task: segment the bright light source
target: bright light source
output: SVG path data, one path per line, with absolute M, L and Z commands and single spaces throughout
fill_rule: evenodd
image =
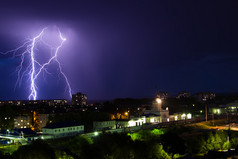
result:
M 94 135 L 97 136 L 98 136 L 98 132 L 94 132 Z
M 187 114 L 187 119 L 191 119 L 192 118 L 192 114 L 190 113 Z
M 150 122 L 153 123 L 155 122 L 154 117 L 152 118 L 150 118 Z
M 177 116 L 174 117 L 176 122 L 178 120 L 178 116 Z
M 128 114 L 128 112 L 125 112 L 126 117 Z
M 186 118 L 186 114 L 182 114 L 181 116 L 183 120 Z
M 136 122 L 131 120 L 131 121 L 128 122 L 128 125 L 129 127 L 136 126 Z
M 157 103 L 162 103 L 162 100 L 158 98 L 156 98 Z

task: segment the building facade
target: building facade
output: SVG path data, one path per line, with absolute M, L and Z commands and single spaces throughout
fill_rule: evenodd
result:
M 50 120 L 48 120 L 49 118 L 49 114 L 38 114 L 38 119 L 39 117 L 38 121 L 39 119 L 39 130 L 43 130 L 41 129 L 46 126 L 48 121 Z
M 143 114 L 146 116 L 147 116 L 151 119 L 149 119 L 150 123 L 152 123 L 152 121 L 157 122 L 168 122 L 169 120 L 169 112 L 168 107 L 165 109 L 162 108 L 162 99 L 158 98 L 157 98 L 152 102 L 152 106 L 149 109 L 145 110 Z M 160 116 L 160 119 L 158 119 L 158 116 Z
M 95 131 L 99 131 L 111 129 L 115 129 L 116 127 L 116 121 L 114 120 L 110 120 L 112 121 L 94 121 L 93 124 L 93 130 Z
M 79 92 L 80 93 L 74 94 L 72 96 L 72 105 L 75 106 L 83 106 L 87 105 L 87 95 L 85 94 L 83 94 Z
M 216 93 L 210 92 L 200 92 L 198 93 L 197 93 L 194 95 L 195 99 L 199 101 L 200 102 L 205 102 L 210 100 L 214 100 L 216 95 L 214 94 Z
M 0 101 L 0 106 L 4 105 L 19 106 L 31 106 L 36 105 L 51 106 L 64 106 L 68 104 L 67 100 L 65 99 L 57 99 L 53 100 L 16 100 L 4 101 Z
M 82 125 L 76 122 L 65 122 L 61 123 L 52 123 L 43 128 L 42 129 L 43 134 L 46 134 L 51 135 L 55 138 L 58 138 L 72 136 L 76 136 L 77 134 L 84 133 L 84 125 Z
M 17 129 L 30 128 L 30 125 L 31 119 L 29 115 L 18 115 L 20 116 L 16 116 L 14 119 L 14 128 Z

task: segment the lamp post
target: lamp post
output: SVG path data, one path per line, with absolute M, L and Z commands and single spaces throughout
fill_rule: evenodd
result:
M 160 112 L 162 109 L 162 100 L 160 98 L 156 98 L 157 105 Z

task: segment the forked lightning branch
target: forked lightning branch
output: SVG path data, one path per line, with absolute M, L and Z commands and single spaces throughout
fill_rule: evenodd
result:
M 46 32 L 47 28 L 44 28 L 38 35 L 33 38 L 28 40 L 25 42 L 20 46 L 12 50 L 10 50 L 6 52 L 2 52 L 0 53 L 4 55 L 11 54 L 16 58 L 20 58 L 20 63 L 16 70 L 17 76 L 17 78 L 15 88 L 22 85 L 23 77 L 27 76 L 28 80 L 29 79 L 30 83 L 29 87 L 30 91 L 28 98 L 30 100 L 36 100 L 38 96 L 38 94 L 37 90 L 41 88 L 37 88 L 37 78 L 38 80 L 40 74 L 44 73 L 47 74 L 51 74 L 47 68 L 54 62 L 56 62 L 60 77 L 64 79 L 66 86 L 66 92 L 67 90 L 70 97 L 72 96 L 71 89 L 68 79 L 66 75 L 62 70 L 62 68 L 61 64 L 58 59 L 58 53 L 60 49 L 63 45 L 66 40 L 62 35 L 60 31 L 58 29 L 58 36 L 60 39 L 60 44 L 57 46 L 50 45 L 49 43 L 45 42 L 43 36 Z M 36 55 L 38 53 L 36 47 L 39 42 L 42 42 L 45 46 L 50 48 L 51 52 L 51 56 L 48 61 L 44 63 L 40 63 Z M 31 61 L 26 61 L 26 60 L 30 60 Z

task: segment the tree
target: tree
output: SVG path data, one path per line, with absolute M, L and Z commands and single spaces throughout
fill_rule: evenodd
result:
M 0 151 L 0 159 L 5 159 L 6 157 L 4 155 L 2 151 Z
M 111 157 L 115 159 L 126 159 L 130 157 L 132 150 L 132 143 L 133 143 L 131 139 L 127 134 L 122 134 L 114 133 L 112 134 L 105 134 L 101 135 L 94 140 L 94 145 L 99 148 L 100 148 L 103 153 L 104 156 L 108 158 L 109 157 Z
M 143 141 L 135 140 L 133 146 L 133 150 L 134 158 L 137 159 L 169 159 L 171 158 L 164 150 L 162 145 L 155 141 Z
M 229 149 L 231 144 L 230 143 L 228 139 L 228 134 L 226 132 L 222 131 L 218 131 L 214 133 L 210 132 L 205 136 L 203 137 L 202 141 L 204 141 L 203 144 L 201 151 L 201 152 L 206 153 L 209 151 L 212 151 L 225 150 Z
M 185 154 L 186 150 L 186 148 L 184 140 L 177 135 L 179 134 L 168 132 L 164 134 L 161 137 L 162 144 L 164 148 L 167 153 L 171 154 L 172 158 L 173 158 L 175 154 Z
M 46 143 L 40 140 L 35 140 L 37 141 L 34 141 L 29 145 L 19 147 L 19 149 L 13 153 L 13 158 L 20 159 L 51 159 L 55 159 L 55 153 L 53 149 Z
M 127 134 L 131 137 L 131 138 L 134 142 L 136 140 L 145 141 L 149 141 L 158 139 L 160 136 L 160 135 L 164 134 L 164 131 L 161 129 L 155 129 L 151 130 L 141 130 L 137 132 Z

